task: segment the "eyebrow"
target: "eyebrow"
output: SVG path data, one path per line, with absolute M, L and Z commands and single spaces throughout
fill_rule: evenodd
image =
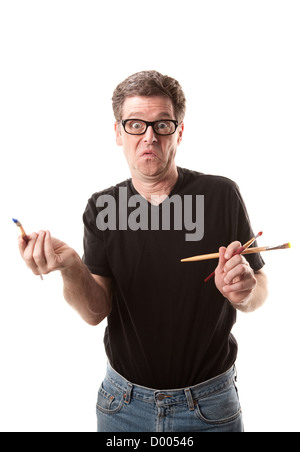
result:
M 146 112 L 131 112 L 128 114 L 128 118 L 137 119 L 142 119 L 142 118 L 145 113 Z M 162 112 L 158 114 L 158 120 L 163 119 L 172 119 L 169 112 Z

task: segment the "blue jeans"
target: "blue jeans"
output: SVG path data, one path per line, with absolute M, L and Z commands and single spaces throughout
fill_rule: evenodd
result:
M 167 390 L 155 390 L 130 383 L 119 374 L 108 364 L 106 376 L 98 392 L 97 412 L 98 432 L 243 432 L 243 424 L 240 404 L 235 384 L 236 378 L 236 372 L 234 366 L 226 372 L 210 380 L 194 386 L 181 389 Z

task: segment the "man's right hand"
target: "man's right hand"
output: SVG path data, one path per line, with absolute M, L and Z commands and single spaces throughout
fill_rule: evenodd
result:
M 53 271 L 66 269 L 72 266 L 76 259 L 77 253 L 71 248 L 63 242 L 55 238 L 52 238 L 49 231 L 41 231 L 38 233 L 33 233 L 27 236 L 29 240 L 27 244 L 21 235 L 19 237 L 18 242 L 21 255 L 27 265 L 35 275 L 45 275 Z
M 20 235 L 19 240 L 19 248 L 21 255 L 28 266 L 35 275 L 44 275 L 57 270 L 61 271 L 64 284 L 64 296 L 66 300 L 81 316 L 89 325 L 98 325 L 109 313 L 111 309 L 111 279 L 97 275 L 92 275 L 75 250 L 56 238 L 52 238 L 49 231 L 40 231 L 38 234 L 34 233 L 28 236 L 28 244 Z

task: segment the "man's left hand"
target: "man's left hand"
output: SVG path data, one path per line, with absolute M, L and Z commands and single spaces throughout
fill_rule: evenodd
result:
M 225 298 L 237 308 L 240 306 L 247 304 L 250 297 L 257 284 L 257 280 L 254 273 L 247 260 L 241 255 L 233 255 L 240 248 L 241 244 L 237 241 L 230 244 L 227 248 L 223 247 L 219 249 L 220 256 L 218 266 L 215 271 L 215 285 Z

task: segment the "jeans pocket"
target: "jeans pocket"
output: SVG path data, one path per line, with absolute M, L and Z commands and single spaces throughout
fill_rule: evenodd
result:
M 122 408 L 124 404 L 124 394 L 122 390 L 116 387 L 105 379 L 98 392 L 98 396 L 96 408 L 100 411 L 107 414 L 113 414 L 119 412 Z
M 231 422 L 237 419 L 241 414 L 241 408 L 235 384 L 232 383 L 227 385 L 222 390 L 215 392 L 208 396 L 197 400 L 196 410 L 196 415 L 204 422 L 211 424 L 223 424 Z

